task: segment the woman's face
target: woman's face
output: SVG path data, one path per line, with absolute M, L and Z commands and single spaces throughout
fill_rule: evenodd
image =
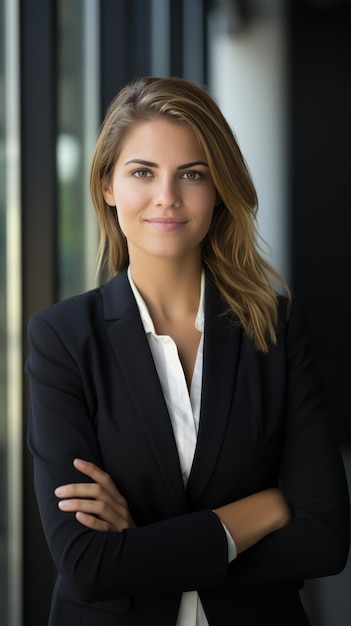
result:
M 201 243 L 209 230 L 216 201 L 216 189 L 203 153 L 193 132 L 183 125 L 161 117 L 153 120 L 136 124 L 127 136 L 114 168 L 112 178 L 104 183 L 102 188 L 105 201 L 110 205 L 116 207 L 120 227 L 126 238 L 131 262 L 135 259 L 145 259 L 147 255 L 165 258 L 196 257 L 201 254 Z

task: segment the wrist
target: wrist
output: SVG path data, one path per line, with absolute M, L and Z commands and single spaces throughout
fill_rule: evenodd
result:
M 291 511 L 282 493 L 279 489 L 272 488 L 264 491 L 253 494 L 247 497 L 214 510 L 222 522 L 227 528 L 231 535 L 236 545 L 238 553 L 247 549 L 271 533 L 282 528 L 287 525 L 291 518 Z

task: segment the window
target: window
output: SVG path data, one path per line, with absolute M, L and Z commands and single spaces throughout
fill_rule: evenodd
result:
M 21 557 L 22 553 L 21 536 L 22 513 L 21 502 L 22 432 L 22 363 L 20 241 L 21 237 L 20 206 L 19 133 L 19 63 L 18 2 L 10 0 L 0 0 L 0 613 L 7 626 L 18 626 L 21 618 Z
M 99 55 L 98 35 L 99 23 L 98 2 L 94 0 L 79 0 L 75 2 L 68 0 L 59 0 L 58 5 L 58 42 L 57 111 L 58 119 L 57 156 L 58 200 L 58 295 L 60 299 L 76 294 L 95 285 L 95 271 L 98 240 L 97 231 L 97 224 L 89 193 L 89 178 L 90 162 L 98 131 L 100 116 L 99 105 L 100 99 L 98 61 Z

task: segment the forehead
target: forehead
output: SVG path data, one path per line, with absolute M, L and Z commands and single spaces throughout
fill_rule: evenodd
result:
M 138 122 L 131 128 L 125 137 L 122 146 L 119 158 L 123 158 L 130 153 L 140 154 L 161 153 L 177 153 L 178 155 L 191 153 L 195 156 L 204 158 L 204 156 L 197 138 L 193 130 L 181 123 L 165 117 L 158 117 L 151 120 Z

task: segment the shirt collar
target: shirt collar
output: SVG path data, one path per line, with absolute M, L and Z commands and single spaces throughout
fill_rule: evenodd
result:
M 153 322 L 146 304 L 132 279 L 130 267 L 129 265 L 127 272 L 128 279 L 136 301 L 144 328 L 146 334 L 149 333 L 156 334 Z M 195 321 L 195 326 L 200 332 L 204 332 L 204 308 L 205 286 L 205 272 L 203 268 L 201 277 L 200 298 L 198 310 Z

